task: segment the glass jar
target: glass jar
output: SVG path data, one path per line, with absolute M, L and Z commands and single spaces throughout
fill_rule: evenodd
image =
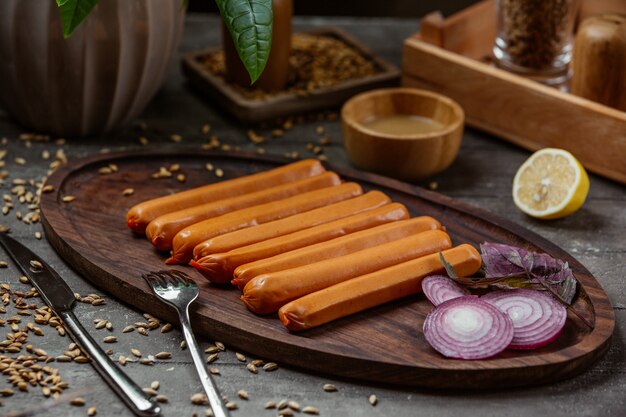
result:
M 502 68 L 528 77 L 547 84 L 561 84 L 569 79 L 569 67 L 572 57 L 572 48 L 573 28 L 580 0 L 496 0 L 497 16 L 497 35 L 493 50 L 496 64 Z

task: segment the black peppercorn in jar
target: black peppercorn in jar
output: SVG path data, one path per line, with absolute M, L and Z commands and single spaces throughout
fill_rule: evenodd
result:
M 572 47 L 573 27 L 580 0 L 497 0 L 498 31 L 493 52 L 498 66 L 513 72 L 518 73 L 548 84 L 558 84 L 566 81 L 569 75 L 569 66 L 572 55 Z

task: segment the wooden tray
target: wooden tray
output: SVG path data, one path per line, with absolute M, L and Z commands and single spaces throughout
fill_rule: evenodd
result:
M 421 32 L 405 41 L 403 55 L 403 85 L 436 91 L 457 100 L 464 109 L 468 125 L 488 132 L 530 150 L 535 150 L 546 147 L 556 147 L 570 150 L 590 171 L 626 184 L 626 113 L 546 86 L 494 67 L 489 62 L 496 32 L 496 17 L 494 0 L 486 0 L 445 19 L 438 12 L 427 16 L 421 22 Z M 593 0 L 598 3 L 607 1 Z
M 590 365 L 607 350 L 614 326 L 614 313 L 607 296 L 593 276 L 576 260 L 559 248 L 526 229 L 486 212 L 414 186 L 371 174 L 342 168 L 335 170 L 345 179 L 359 182 L 366 189 L 381 189 L 394 200 L 405 204 L 413 215 L 431 215 L 446 225 L 454 243 L 492 241 L 503 242 L 545 252 L 569 262 L 582 287 L 575 305 L 577 310 L 596 325 L 592 331 L 570 313 L 564 332 L 555 342 L 542 349 L 526 352 L 507 351 L 490 360 L 468 361 L 446 359 L 429 347 L 421 331 L 424 317 L 432 306 L 423 296 L 408 297 L 302 333 L 289 333 L 280 323 L 277 316 L 261 317 L 250 313 L 240 301 L 238 289 L 213 287 L 190 267 L 180 267 L 197 279 L 202 294 L 191 311 L 195 330 L 255 356 L 324 373 L 371 381 L 435 388 L 482 388 L 541 384 L 575 375 Z M 125 211 L 142 200 L 217 180 L 205 167 L 207 161 L 223 169 L 227 179 L 267 169 L 288 161 L 282 158 L 260 157 L 252 153 L 228 154 L 195 151 L 186 153 L 126 153 L 92 156 L 61 168 L 47 179 L 56 191 L 42 195 L 41 204 L 42 218 L 47 238 L 60 255 L 87 279 L 130 305 L 176 323 L 175 313 L 154 296 L 140 276 L 145 272 L 164 268 L 164 255 L 156 252 L 145 238 L 133 235 L 125 224 Z M 174 179 L 153 180 L 149 176 L 163 166 L 167 166 L 178 162 L 188 181 L 183 185 Z M 110 163 L 117 164 L 119 172 L 100 176 L 98 169 Z M 135 189 L 135 195 L 123 197 L 121 191 L 129 186 Z M 71 194 L 77 198 L 72 203 L 63 203 L 61 198 Z
M 370 89 L 397 86 L 400 81 L 400 71 L 394 66 L 377 56 L 367 47 L 347 33 L 337 28 L 330 27 L 304 32 L 313 35 L 334 37 L 353 47 L 369 60 L 373 61 L 379 72 L 369 77 L 353 79 L 331 87 L 316 90 L 306 96 L 299 96 L 294 93 L 280 95 L 263 100 L 253 100 L 245 98 L 222 79 L 207 70 L 198 59 L 217 50 L 212 49 L 190 53 L 183 58 L 182 67 L 184 72 L 192 86 L 209 98 L 211 102 L 223 107 L 226 111 L 241 121 L 248 123 L 254 123 L 279 117 L 322 110 L 329 108 L 337 108 L 345 101 L 356 94 Z

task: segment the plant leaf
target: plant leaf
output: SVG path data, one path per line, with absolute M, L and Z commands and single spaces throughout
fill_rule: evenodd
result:
M 219 9 L 223 19 L 232 37 L 239 56 L 250 76 L 252 85 L 258 79 L 265 67 L 271 49 L 273 13 L 272 0 L 216 0 Z
M 454 269 L 452 265 L 446 261 L 444 257 L 442 252 L 441 251 L 438 253 L 441 261 L 449 277 L 453 279 L 457 279 L 459 278 Z
M 55 0 L 60 10 L 63 27 L 63 33 L 65 38 L 69 37 L 80 23 L 89 15 L 99 0 Z
M 577 282 L 567 263 L 548 255 L 531 252 L 524 249 L 508 245 L 493 243 L 485 243 L 480 245 L 484 268 L 485 278 L 505 278 L 525 274 L 529 285 L 535 285 L 539 284 L 549 290 L 557 297 L 570 306 L 576 294 Z M 505 281 L 499 280 L 502 285 L 508 285 Z

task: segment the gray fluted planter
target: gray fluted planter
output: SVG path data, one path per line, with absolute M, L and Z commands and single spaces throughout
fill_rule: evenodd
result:
M 77 29 L 69 39 L 63 39 L 60 15 L 54 0 L 0 0 L 0 104 L 25 127 L 36 131 L 65 136 L 83 136 L 101 133 L 130 122 L 142 111 L 161 85 L 177 49 L 184 21 L 180 0 L 101 0 L 92 13 Z

